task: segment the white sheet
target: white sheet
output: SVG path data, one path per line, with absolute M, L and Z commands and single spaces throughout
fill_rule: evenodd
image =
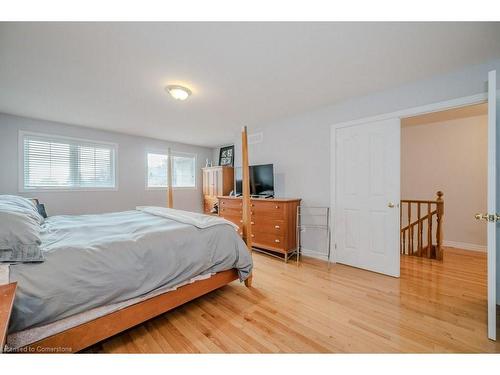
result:
M 0 285 L 8 284 L 9 282 L 9 264 L 0 264 Z
M 192 225 L 198 228 L 203 229 L 219 225 L 231 225 L 238 231 L 238 226 L 231 222 L 220 217 L 185 211 L 162 207 L 150 206 L 139 206 L 135 209 L 141 211 L 154 215 L 169 219 L 186 224 Z

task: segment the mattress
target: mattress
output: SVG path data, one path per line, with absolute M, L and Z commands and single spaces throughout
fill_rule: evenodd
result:
M 196 227 L 196 221 L 176 220 L 171 211 L 168 217 L 139 210 L 97 215 L 57 216 L 47 219 L 43 226 L 41 236 L 45 263 L 34 263 L 10 264 L 9 281 L 19 283 L 9 329 L 10 334 L 42 326 L 97 308 L 131 300 L 163 288 L 167 290 L 187 282 L 200 275 L 206 275 L 234 268 L 238 270 L 241 282 L 247 278 L 252 269 L 252 261 L 245 245 L 231 224 L 222 221 L 210 220 L 210 225 Z

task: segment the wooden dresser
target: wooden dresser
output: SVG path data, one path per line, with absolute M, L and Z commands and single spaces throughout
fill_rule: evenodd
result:
M 223 195 L 228 195 L 234 188 L 234 167 L 216 166 L 214 167 L 210 167 L 202 168 L 203 174 L 203 208 L 205 214 L 210 214 L 214 206 L 218 201 L 217 197 Z
M 301 200 L 297 198 L 290 199 L 282 198 L 263 199 L 254 197 L 251 201 L 251 218 L 253 247 L 283 254 L 286 261 L 290 253 L 295 251 L 297 247 L 297 239 L 296 232 L 297 224 L 296 220 L 297 210 Z M 223 217 L 239 226 L 241 236 L 242 210 L 242 198 L 223 196 L 219 196 L 219 216 Z

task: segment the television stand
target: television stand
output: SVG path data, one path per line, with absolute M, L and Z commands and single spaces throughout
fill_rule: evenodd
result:
M 251 223 L 252 244 L 254 248 L 265 250 L 272 253 L 279 253 L 281 258 L 286 261 L 297 250 L 297 208 L 300 204 L 300 198 L 273 198 L 260 195 L 259 198 L 251 198 Z M 241 236 L 242 208 L 242 199 L 237 197 L 219 196 L 219 216 L 220 216 L 232 222 L 238 226 L 238 232 Z

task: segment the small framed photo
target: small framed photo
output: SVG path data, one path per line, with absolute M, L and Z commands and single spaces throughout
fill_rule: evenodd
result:
M 219 165 L 222 166 L 229 166 L 233 167 L 234 165 L 234 145 L 230 145 L 232 146 L 221 147 L 219 155 Z

